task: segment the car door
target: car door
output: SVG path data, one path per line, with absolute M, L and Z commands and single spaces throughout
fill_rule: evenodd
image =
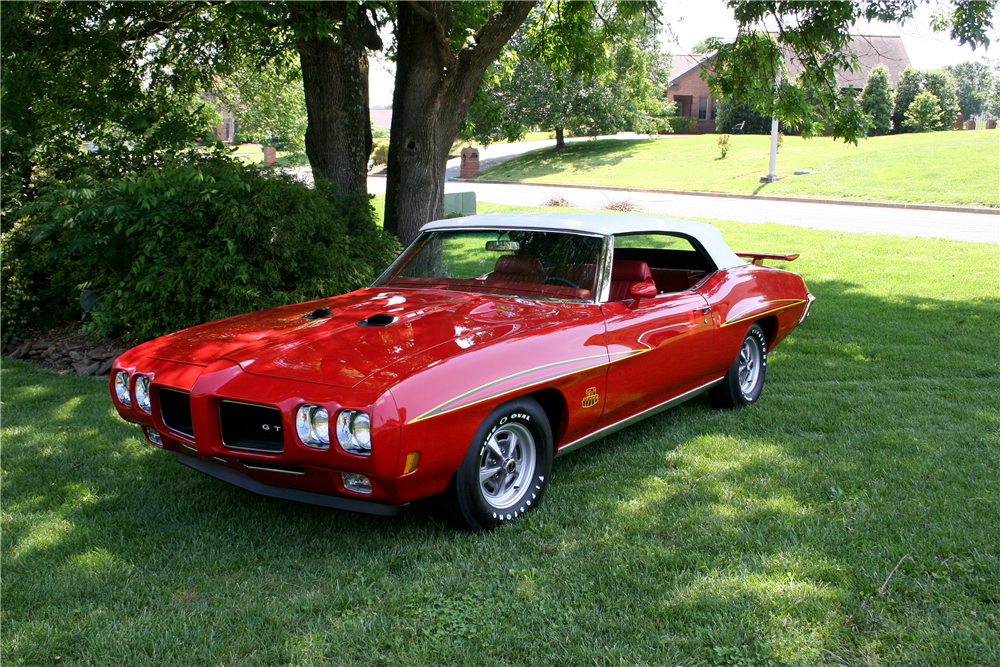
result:
M 601 420 L 602 425 L 612 424 L 630 415 L 656 406 L 703 383 L 710 369 L 705 362 L 712 354 L 715 332 L 714 322 L 708 310 L 708 302 L 698 292 L 683 292 L 643 300 L 633 309 L 628 301 L 603 304 L 610 365 L 607 376 L 607 398 Z
M 657 284 L 664 292 L 650 298 L 607 302 L 601 305 L 605 320 L 609 359 L 605 408 L 600 421 L 601 426 L 612 424 L 693 390 L 716 378 L 717 374 L 714 349 L 717 321 L 713 316 L 709 302 L 696 286 L 685 285 L 671 286 L 661 279 Z M 706 276 L 715 269 L 688 240 L 662 235 L 630 235 L 630 238 L 616 237 L 616 257 L 650 262 L 654 273 L 703 271 Z

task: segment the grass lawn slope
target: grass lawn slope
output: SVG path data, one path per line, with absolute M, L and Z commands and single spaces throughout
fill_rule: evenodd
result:
M 544 148 L 515 158 L 480 174 L 481 179 L 678 190 L 890 202 L 976 206 L 1000 206 L 1000 131 L 981 131 L 956 131 L 874 137 L 860 142 L 858 147 L 828 138 L 785 137 L 778 154 L 777 173 L 786 177 L 777 183 L 762 185 L 758 179 L 767 173 L 771 139 L 757 135 L 731 135 L 729 155 L 722 160 L 716 143 L 720 135 L 639 140 L 600 140 L 570 143 L 561 153 Z M 816 170 L 814 174 L 794 176 L 795 170 Z
M 763 398 L 745 410 L 715 411 L 703 396 L 555 461 L 551 491 L 538 511 L 488 534 L 459 534 L 420 509 L 387 520 L 255 496 L 179 465 L 115 415 L 105 382 L 60 375 L 3 359 L 2 486 L 3 666 L 38 665 L 655 665 L 771 667 L 798 665 L 1000 665 L 1000 449 L 997 248 L 991 245 L 718 222 L 735 249 L 803 253 L 790 267 L 802 273 L 817 299 L 810 318 L 769 357 Z

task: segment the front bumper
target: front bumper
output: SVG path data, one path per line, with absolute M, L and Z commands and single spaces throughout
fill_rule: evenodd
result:
M 393 516 L 407 509 L 410 504 L 392 505 L 320 493 L 265 483 L 251 478 L 230 467 L 223 466 L 206 459 L 176 452 L 177 462 L 215 478 L 259 495 L 288 500 L 348 511 L 385 516 Z

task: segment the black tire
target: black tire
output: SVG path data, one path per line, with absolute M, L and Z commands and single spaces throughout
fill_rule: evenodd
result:
M 537 507 L 547 487 L 552 464 L 553 446 L 550 424 L 544 411 L 533 398 L 523 397 L 508 402 L 494 410 L 486 417 L 477 431 L 466 455 L 441 498 L 441 511 L 456 528 L 472 531 L 490 530 Z
M 713 406 L 719 408 L 733 408 L 748 405 L 757 401 L 761 394 L 766 373 L 767 355 L 766 337 L 759 326 L 753 325 L 746 333 L 736 359 L 727 372 L 721 384 L 713 388 L 709 393 Z

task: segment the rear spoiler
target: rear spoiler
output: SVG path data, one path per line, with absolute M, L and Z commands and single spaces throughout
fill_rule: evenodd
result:
M 798 258 L 801 254 L 797 253 L 786 254 L 770 253 L 759 253 L 737 252 L 736 255 L 742 258 L 751 259 L 754 265 L 762 266 L 764 260 L 771 260 L 792 261 Z

